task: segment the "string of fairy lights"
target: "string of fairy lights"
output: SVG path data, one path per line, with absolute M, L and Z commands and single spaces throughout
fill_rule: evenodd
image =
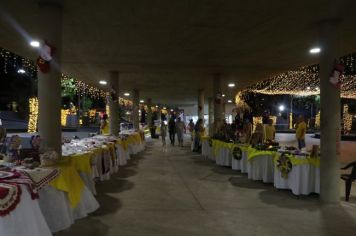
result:
M 2 67 L 3 69 L 2 73 L 6 75 L 7 74 L 12 70 L 13 71 L 17 72 L 21 70 L 21 73 L 25 73 L 29 75 L 31 77 L 35 77 L 37 73 L 37 69 L 35 64 L 34 62 L 30 60 L 17 55 L 5 49 L 0 47 L 0 54 L 1 62 L 3 63 Z
M 295 70 L 291 70 L 255 84 L 246 88 L 243 92 L 242 97 L 246 93 L 250 92 L 254 93 L 258 93 L 270 95 L 288 95 L 307 96 L 316 95 L 320 94 L 319 65 L 308 65 Z M 345 65 L 345 74 L 340 81 L 342 82 L 341 89 L 341 97 L 344 98 L 356 99 L 356 63 L 355 65 L 356 52 L 348 55 L 344 56 L 339 59 L 340 62 Z

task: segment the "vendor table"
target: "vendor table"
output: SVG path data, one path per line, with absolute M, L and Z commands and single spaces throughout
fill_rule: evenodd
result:
M 290 189 L 294 195 L 307 195 L 311 193 L 320 193 L 320 158 L 311 158 L 290 156 L 289 158 L 292 164 L 292 168 L 286 177 L 283 178 L 280 170 L 278 170 L 276 162 L 275 161 L 276 169 L 274 175 L 274 186 L 278 189 Z

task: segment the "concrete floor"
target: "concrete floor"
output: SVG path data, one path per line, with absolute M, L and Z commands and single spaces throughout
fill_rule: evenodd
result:
M 98 194 L 97 198 L 101 206 L 99 210 L 88 217 L 78 221 L 68 230 L 55 234 L 55 236 L 71 236 L 84 235 L 88 236 L 125 235 L 175 235 L 179 236 L 196 235 L 264 235 L 354 235 L 356 231 L 356 191 L 354 191 L 349 203 L 344 202 L 341 197 L 341 204 L 336 206 L 323 206 L 319 204 L 317 195 L 307 196 L 298 198 L 289 191 L 278 191 L 271 185 L 248 180 L 246 176 L 227 168 L 218 166 L 189 151 L 188 142 L 184 148 L 168 146 L 162 149 L 160 141 L 156 140 L 148 143 L 146 151 L 134 157 L 127 166 L 121 168 L 118 174 L 114 175 L 110 181 L 101 182 L 97 184 Z M 339 191 L 344 191 L 341 185 Z

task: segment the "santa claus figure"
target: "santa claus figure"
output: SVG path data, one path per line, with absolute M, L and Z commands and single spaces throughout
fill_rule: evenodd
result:
M 42 73 L 48 73 L 50 70 L 50 63 L 53 58 L 54 53 L 56 49 L 56 48 L 50 45 L 46 42 L 45 42 L 38 53 L 40 54 L 37 60 L 37 65 L 39 69 Z
M 331 77 L 329 79 L 330 83 L 336 87 L 336 88 L 340 88 L 341 86 L 341 79 L 343 75 L 345 66 L 341 64 L 335 64 L 335 65 L 332 72 Z

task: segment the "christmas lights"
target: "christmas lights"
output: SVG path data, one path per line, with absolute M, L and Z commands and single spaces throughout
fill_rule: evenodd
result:
M 29 99 L 29 116 L 28 129 L 28 133 L 32 133 L 37 131 L 37 127 L 38 115 L 39 114 L 38 109 L 38 101 L 37 97 L 34 97 Z
M 349 115 L 349 108 L 347 104 L 346 103 L 343 107 L 343 120 L 344 134 L 348 134 L 351 130 L 352 126 L 352 121 L 353 117 L 350 113 Z

